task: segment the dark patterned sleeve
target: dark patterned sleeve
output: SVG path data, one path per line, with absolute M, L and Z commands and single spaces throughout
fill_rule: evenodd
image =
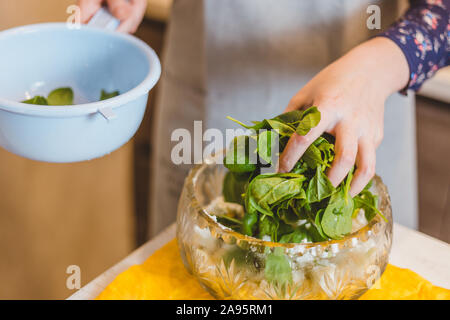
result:
M 431 77 L 440 68 L 450 64 L 450 0 L 411 0 L 409 10 L 396 22 L 386 31 L 378 35 L 389 38 L 397 44 L 403 52 L 408 62 L 410 73 L 410 78 L 405 90 L 410 89 L 417 91 L 425 80 Z

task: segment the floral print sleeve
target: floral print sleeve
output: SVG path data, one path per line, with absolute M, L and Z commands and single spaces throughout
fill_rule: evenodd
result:
M 410 78 L 408 84 L 404 89 L 410 89 L 417 91 L 425 80 L 431 77 L 440 68 L 450 64 L 450 0 L 411 0 L 409 10 L 395 23 L 388 30 L 378 35 L 389 38 L 399 46 L 405 55 L 408 62 L 410 73 Z

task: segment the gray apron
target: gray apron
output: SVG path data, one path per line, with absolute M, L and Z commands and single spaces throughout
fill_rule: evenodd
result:
M 203 120 L 203 130 L 209 128 L 236 128 L 235 124 L 224 118 L 229 115 L 244 122 L 270 117 L 282 112 L 292 96 L 318 72 L 350 49 L 380 31 L 367 29 L 366 20 L 369 15 L 365 12 L 369 4 L 378 4 L 381 8 L 382 27 L 387 26 L 397 18 L 400 12 L 399 3 L 395 1 L 343 0 L 183 0 L 175 1 L 167 34 L 163 59 L 163 73 L 159 90 L 154 130 L 154 149 L 152 162 L 149 230 L 152 237 L 175 220 L 178 200 L 189 165 L 174 165 L 171 160 L 171 149 L 176 143 L 171 141 L 171 132 L 179 127 L 193 131 L 193 120 Z M 394 93 L 386 103 L 384 141 L 377 151 L 377 172 L 388 186 L 392 201 L 395 220 L 408 227 L 417 228 L 415 133 L 415 108 L 413 95 L 406 97 Z

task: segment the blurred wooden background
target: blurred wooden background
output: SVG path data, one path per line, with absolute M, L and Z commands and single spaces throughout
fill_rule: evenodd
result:
M 25 159 L 0 149 L 0 281 L 0 299 L 12 299 L 25 298 L 38 299 L 65 298 L 74 292 L 66 289 L 66 268 L 72 264 L 80 266 L 82 286 L 124 257 L 147 238 L 147 208 L 150 144 L 151 106 L 147 111 L 143 124 L 134 139 L 120 149 L 103 158 L 75 164 L 48 164 Z M 74 0 L 20 0 L 10 1 L 0 0 L 0 30 L 22 25 L 42 22 L 65 21 L 68 16 L 66 9 Z M 161 49 L 164 23 L 145 21 L 137 33 L 159 53 Z M 153 15 L 156 19 L 165 19 L 168 10 L 161 1 L 151 0 L 157 5 Z M 149 104 L 154 99 L 151 93 Z
M 439 101 L 418 96 L 416 99 L 417 138 L 419 199 L 419 230 L 434 237 L 450 243 L 450 128 L 450 105 Z
M 82 284 L 86 283 L 111 265 L 117 262 L 134 248 L 133 141 L 119 150 L 101 159 L 73 164 L 51 164 L 32 161 L 14 155 L 0 148 L 0 284 L 0 298 L 12 299 L 23 298 L 43 299 L 52 298 L 64 298 L 72 293 L 66 286 L 66 268 L 70 265 L 78 265 L 81 269 L 81 278 Z M 66 7 L 75 1 L 56 0 L 35 1 L 29 0 L 4 1 L 0 2 L 0 30 L 25 24 L 54 21 L 66 21 Z

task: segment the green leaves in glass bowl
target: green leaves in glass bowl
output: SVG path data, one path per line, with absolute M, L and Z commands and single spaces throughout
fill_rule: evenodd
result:
M 362 209 L 368 222 L 378 214 L 384 218 L 378 208 L 378 197 L 371 193 L 368 186 L 359 194 L 352 198 L 349 193 L 354 167 L 349 173 L 342 183 L 335 188 L 324 173 L 330 167 L 335 155 L 334 146 L 334 137 L 328 134 L 324 134 L 313 142 L 289 173 L 261 173 L 262 168 L 273 162 L 274 142 L 279 142 L 279 152 L 283 151 L 290 137 L 294 133 L 305 135 L 320 122 L 320 113 L 316 106 L 303 111 L 297 110 L 285 113 L 273 118 L 260 121 L 254 121 L 252 125 L 246 125 L 235 119 L 229 118 L 245 128 L 253 130 L 251 134 L 236 137 L 230 145 L 224 159 L 224 166 L 229 169 L 223 183 L 223 193 L 225 201 L 238 203 L 244 206 L 245 214 L 240 224 L 235 223 L 230 227 L 246 235 L 276 242 L 290 242 L 294 243 L 323 241 L 331 239 L 340 239 L 352 231 L 352 220 Z M 256 161 L 251 161 L 251 155 L 256 156 Z
M 39 105 L 60 106 L 73 105 L 74 95 L 72 88 L 68 87 L 61 87 L 63 88 L 58 88 L 50 92 L 47 98 L 39 95 L 27 100 L 21 102 L 28 104 Z M 112 98 L 119 95 L 119 91 L 108 92 L 102 89 L 100 96 L 100 101 Z

